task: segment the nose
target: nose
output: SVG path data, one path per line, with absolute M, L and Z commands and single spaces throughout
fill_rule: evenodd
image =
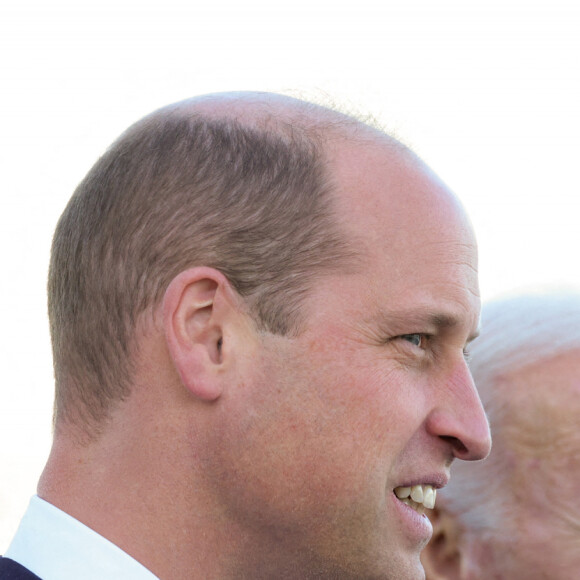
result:
M 434 386 L 434 406 L 427 419 L 427 429 L 430 434 L 437 437 L 450 448 L 454 457 L 460 459 L 469 461 L 483 459 L 488 455 L 491 449 L 491 436 L 487 418 L 467 365 L 463 359 L 446 376 L 442 376 L 442 381 Z

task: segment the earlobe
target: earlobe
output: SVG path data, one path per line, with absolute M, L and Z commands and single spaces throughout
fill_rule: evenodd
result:
M 227 281 L 221 273 L 211 268 L 200 267 L 184 271 L 171 281 L 165 293 L 162 310 L 165 334 L 168 350 L 183 384 L 193 395 L 203 400 L 210 401 L 216 400 L 222 394 L 222 384 L 220 371 L 223 361 L 224 329 L 224 308 L 227 309 L 227 302 L 223 298 Z
M 458 522 L 453 516 L 443 509 L 436 508 L 429 513 L 429 517 L 433 526 L 433 536 L 421 555 L 421 559 L 426 575 L 426 580 L 462 580 L 463 576 L 462 563 L 462 556 L 459 544 L 460 540 L 460 531 Z

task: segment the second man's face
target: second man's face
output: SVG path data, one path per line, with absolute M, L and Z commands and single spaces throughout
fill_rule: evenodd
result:
M 505 417 L 496 429 L 497 441 L 494 453 L 506 467 L 502 474 L 505 478 L 501 517 L 501 530 L 484 542 L 480 541 L 483 557 L 477 563 L 481 579 L 490 577 L 562 580 L 575 577 L 580 569 L 580 436 L 578 425 L 580 410 L 580 351 L 574 350 L 525 367 L 501 377 L 507 384 L 505 391 L 511 394 L 505 401 Z

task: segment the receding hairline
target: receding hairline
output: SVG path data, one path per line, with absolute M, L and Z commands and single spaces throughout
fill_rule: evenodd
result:
M 397 150 L 413 153 L 406 145 L 385 130 L 374 117 L 357 112 L 348 111 L 338 103 L 327 103 L 304 99 L 279 93 L 252 91 L 235 91 L 233 92 L 210 93 L 182 100 L 163 107 L 146 116 L 144 120 L 173 115 L 185 118 L 192 116 L 198 116 L 210 121 L 235 122 L 244 127 L 260 130 L 271 130 L 279 134 L 293 135 L 297 129 L 305 131 L 312 137 L 324 134 L 326 138 L 341 138 L 347 140 L 359 140 L 363 142 L 383 140 Z
M 348 236 L 342 223 L 347 217 L 336 204 L 339 178 L 337 151 L 380 143 L 392 145 L 393 156 L 407 148 L 384 132 L 358 118 L 331 108 L 280 94 L 247 92 L 209 94 L 170 104 L 143 117 L 123 132 L 91 169 L 68 203 L 55 233 L 49 278 L 49 306 L 57 382 L 64 386 L 56 393 L 62 417 L 77 415 L 83 423 L 83 416 L 96 424 L 106 417 L 113 402 L 129 395 L 133 329 L 140 314 L 154 311 L 175 268 L 184 268 L 191 264 L 190 254 L 200 264 L 214 267 L 223 273 L 246 300 L 262 329 L 282 334 L 299 331 L 301 318 L 299 314 L 313 277 L 359 265 L 359 244 Z M 171 236 L 173 248 L 181 247 L 184 258 L 160 261 L 161 249 L 170 232 L 186 231 L 193 224 L 188 204 L 149 203 L 151 191 L 169 187 L 174 198 L 194 185 L 211 194 L 200 211 L 205 229 L 199 231 L 213 242 L 198 254 L 177 234 Z M 249 202 L 249 191 L 256 204 L 265 195 L 283 196 L 291 214 L 302 221 L 287 220 L 286 237 L 291 232 L 304 251 L 271 253 L 264 228 L 279 227 L 279 213 L 271 203 L 262 204 L 264 212 L 249 204 L 243 225 L 234 210 Z M 71 238 L 88 263 L 98 262 L 96 272 L 105 258 L 115 276 L 97 285 L 88 270 L 71 270 L 67 239 Z M 150 240 L 157 240 L 162 246 L 127 242 L 142 239 L 134 234 L 144 232 L 143 208 L 155 209 L 156 220 L 180 217 L 183 226 L 152 233 L 151 227 L 146 228 Z M 113 232 L 117 215 L 131 220 L 131 228 L 115 228 L 125 243 L 116 243 L 114 247 L 138 249 L 139 259 L 128 260 L 135 266 L 126 269 L 127 251 L 115 252 L 103 233 L 102 222 Z M 75 308 L 98 287 L 97 296 L 106 305 L 102 310 L 120 313 L 120 318 L 96 316 L 90 308 Z M 90 245 L 79 236 L 77 215 L 91 211 L 89 225 L 100 219 Z M 229 207 L 229 229 L 219 234 L 212 219 Z M 108 340 L 91 340 L 81 329 L 98 323 Z M 145 276 L 141 269 L 144 260 L 155 265 L 156 276 Z M 88 387 L 75 393 L 74 383 L 85 376 Z M 70 354 L 64 354 L 66 341 L 82 345 Z M 78 282 L 71 300 L 66 275 Z M 242 254 L 224 250 L 247 244 Z M 126 304 L 127 284 L 132 284 L 130 304 Z M 97 396 L 89 393 L 90 384 L 99 386 Z M 299 263 L 297 258 L 309 254 L 307 262 Z M 118 211 L 109 210 L 114 199 Z M 207 137 L 210 149 L 200 143 Z M 105 353 L 94 358 L 85 353 Z M 279 273 L 291 266 L 289 275 Z M 71 320 L 67 327 L 57 321 Z M 173 167 L 181 167 L 183 171 L 168 171 Z M 312 222 L 313 210 L 319 223 Z M 248 265 L 251 256 L 257 265 Z M 219 232 L 225 227 L 220 218 Z
M 335 102 L 309 100 L 280 93 L 253 91 L 233 91 L 203 94 L 172 103 L 152 112 L 134 126 L 138 127 L 145 123 L 171 118 L 187 120 L 198 118 L 204 122 L 236 125 L 242 129 L 264 134 L 270 133 L 278 138 L 287 138 L 290 144 L 302 138 L 316 148 L 321 163 L 326 164 L 326 177 L 335 196 L 339 194 L 340 186 L 336 168 L 340 151 L 349 151 L 353 147 L 359 150 L 377 146 L 398 160 L 405 160 L 417 169 L 435 175 L 429 166 L 409 147 L 382 127 L 375 118 L 359 111 L 353 112 Z M 347 229 L 342 229 L 343 235 L 350 236 L 352 249 L 361 252 L 363 247 Z M 344 227 L 345 211 L 340 211 L 337 204 L 335 218 L 339 227 Z

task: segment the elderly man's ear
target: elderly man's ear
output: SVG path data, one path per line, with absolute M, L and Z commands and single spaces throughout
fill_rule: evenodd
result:
M 167 346 L 170 354 L 184 387 L 197 398 L 208 401 L 213 401 L 220 397 L 225 386 L 227 370 L 230 369 L 234 358 L 231 354 L 230 342 L 236 342 L 235 331 L 242 315 L 236 303 L 239 299 L 225 277 L 217 270 L 205 267 L 197 267 L 184 271 L 171 281 L 166 291 L 163 302 L 163 321 Z
M 468 547 L 464 542 L 465 538 L 457 519 L 443 508 L 437 508 L 428 511 L 433 527 L 433 535 L 430 542 L 421 554 L 421 559 L 426 575 L 426 580 L 467 580 L 471 577 L 471 555 Z

